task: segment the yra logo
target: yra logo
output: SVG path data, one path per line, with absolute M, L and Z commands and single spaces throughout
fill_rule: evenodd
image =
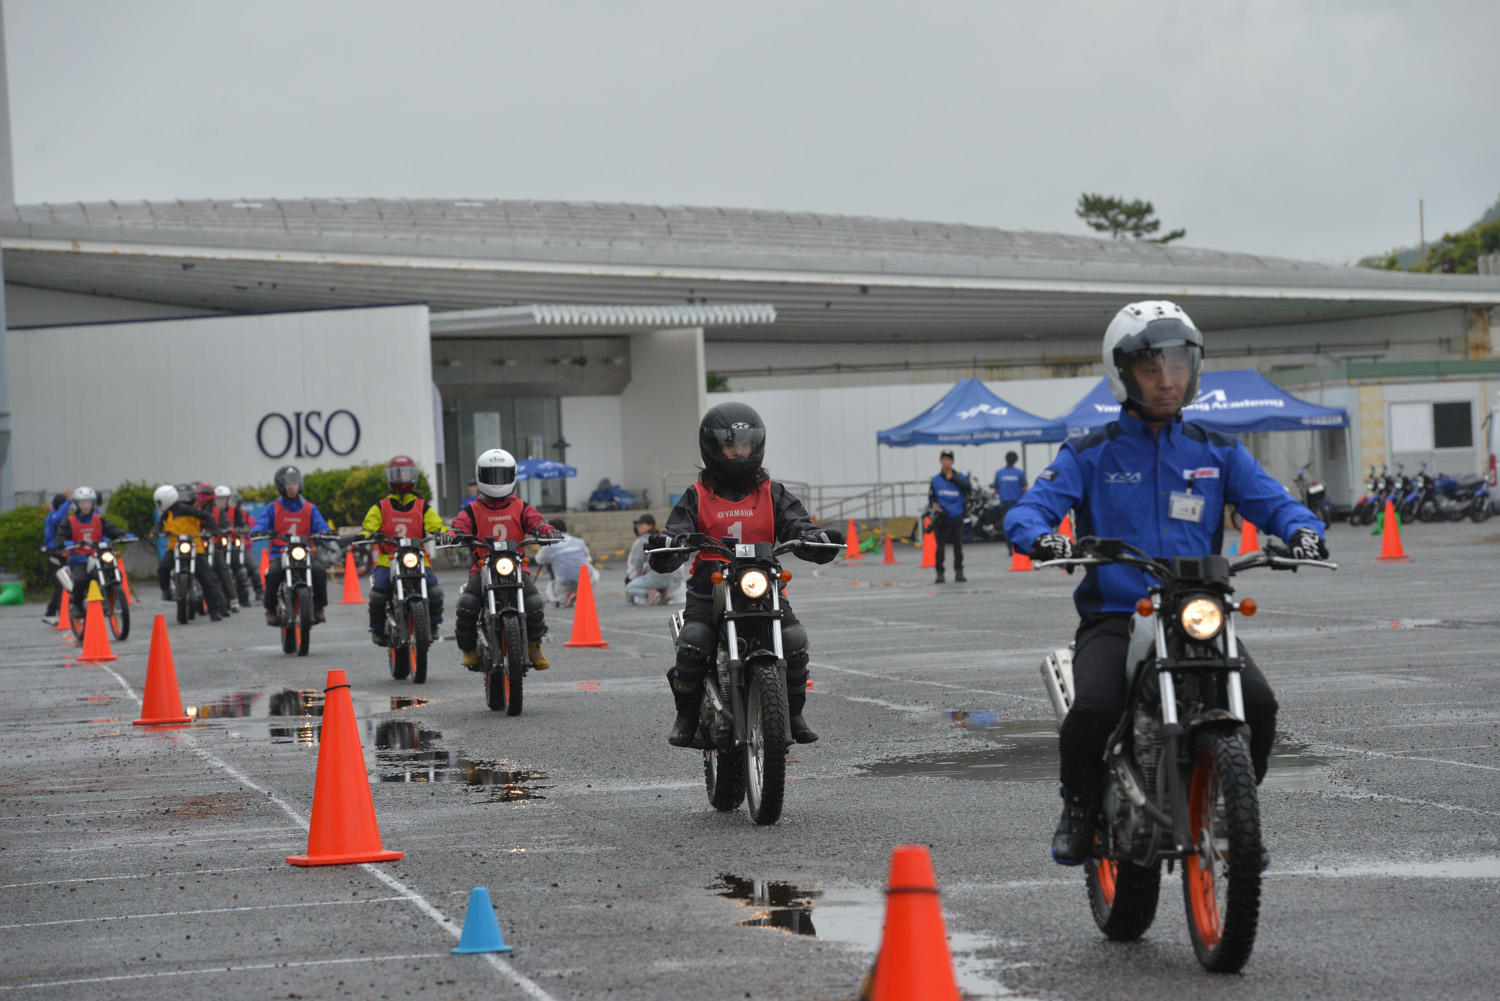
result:
M 1142 474 L 1137 471 L 1132 472 L 1106 472 L 1104 476 L 1105 483 L 1110 485 L 1133 484 L 1139 484 L 1142 479 Z
M 986 413 L 993 414 L 997 416 L 1005 416 L 1008 412 L 1008 408 L 989 404 L 980 404 L 971 408 L 958 412 L 956 416 L 961 420 L 968 420 L 981 413 Z
M 1226 393 L 1223 389 L 1214 389 L 1202 391 L 1193 402 L 1193 405 L 1227 405 L 1228 401 Z

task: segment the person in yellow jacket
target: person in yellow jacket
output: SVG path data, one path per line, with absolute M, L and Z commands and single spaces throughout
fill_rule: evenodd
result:
M 152 537 L 159 533 L 167 536 L 168 544 L 165 554 L 159 562 L 158 577 L 163 601 L 173 601 L 171 590 L 175 557 L 174 550 L 180 536 L 186 535 L 192 538 L 195 552 L 202 556 L 207 546 L 201 535 L 213 519 L 210 512 L 195 505 L 190 494 L 185 499 L 182 491 L 171 485 L 161 485 L 154 493 L 153 499 L 160 517 L 159 530 L 153 530 Z M 210 621 L 217 622 L 228 613 L 227 602 L 216 573 L 206 557 L 195 560 L 195 573 L 209 607 Z
M 437 511 L 415 492 L 418 470 L 414 460 L 405 455 L 396 455 L 384 467 L 389 494 L 370 508 L 363 521 L 360 536 L 369 537 L 379 533 L 391 538 L 415 538 L 441 532 L 445 526 Z M 386 646 L 385 613 L 391 594 L 390 565 L 394 546 L 380 542 L 375 568 L 372 573 L 368 608 L 371 637 L 376 646 Z M 432 639 L 436 640 L 443 615 L 444 595 L 430 564 L 426 570 Z

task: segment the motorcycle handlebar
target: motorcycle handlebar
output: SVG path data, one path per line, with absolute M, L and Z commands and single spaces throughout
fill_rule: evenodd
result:
M 1087 536 L 1077 540 L 1076 549 L 1081 555 L 1064 559 L 1037 562 L 1033 566 L 1040 568 L 1056 566 L 1062 568 L 1116 564 L 1133 566 L 1163 581 L 1170 577 L 1170 569 L 1162 562 L 1154 559 L 1120 540 Z M 1294 570 L 1303 566 L 1334 570 L 1338 570 L 1338 563 L 1329 561 L 1293 558 L 1287 546 L 1268 542 L 1263 549 L 1230 565 L 1230 574 L 1234 575 L 1249 569 L 1265 566 L 1275 570 Z

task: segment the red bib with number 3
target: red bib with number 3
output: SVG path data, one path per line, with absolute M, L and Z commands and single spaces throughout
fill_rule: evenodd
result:
M 406 538 L 421 538 L 424 534 L 425 502 L 419 498 L 414 500 L 409 511 L 399 511 L 394 506 L 388 496 L 379 502 L 382 520 L 381 532 L 386 536 L 399 539 Z M 395 546 L 389 543 L 380 543 L 380 551 L 388 555 L 395 552 Z
M 773 504 L 771 497 L 771 480 L 761 481 L 749 495 L 739 500 L 720 498 L 701 479 L 695 486 L 698 493 L 697 515 L 699 531 L 717 540 L 729 536 L 741 543 L 775 543 L 775 526 Z M 703 554 L 701 560 L 724 562 L 723 558 L 712 554 Z

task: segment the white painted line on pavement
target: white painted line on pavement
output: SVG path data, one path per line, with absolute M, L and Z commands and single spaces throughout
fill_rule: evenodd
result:
M 34 886 L 59 885 L 74 883 L 88 883 L 121 880 L 161 878 L 183 876 L 192 876 L 250 871 L 270 871 L 273 866 L 249 866 L 218 869 L 197 869 L 193 870 L 126 874 L 35 881 L 9 884 L 0 884 L 0 890 L 13 889 Z
M 432 959 L 443 958 L 446 953 L 429 953 L 425 954 L 408 954 L 301 961 L 276 962 L 183 970 L 161 971 L 22 984 L 0 984 L 0 990 L 22 990 L 178 976 L 209 976 L 220 973 L 232 973 L 271 969 L 296 968 L 328 965 Z
M 233 907 L 119 915 L 111 915 L 0 925 L 0 930 L 5 930 L 97 922 L 158 918 L 166 918 L 221 913 L 233 913 L 308 907 L 358 905 L 405 900 L 403 896 L 387 896 L 387 897 L 239 906 Z
M 311 823 L 288 803 L 209 751 L 197 745 L 193 733 L 187 733 L 182 740 L 191 750 L 251 789 L 264 795 L 281 809 L 303 830 L 309 829 Z M 460 938 L 462 929 L 417 892 L 371 863 L 364 863 L 360 867 L 388 886 L 434 921 L 456 940 Z M 540 986 L 520 972 L 504 959 L 493 953 L 477 954 L 535 1001 L 558 1001 Z M 140 703 L 141 699 L 124 678 L 106 664 L 99 664 L 100 667 L 116 679 L 134 701 Z

